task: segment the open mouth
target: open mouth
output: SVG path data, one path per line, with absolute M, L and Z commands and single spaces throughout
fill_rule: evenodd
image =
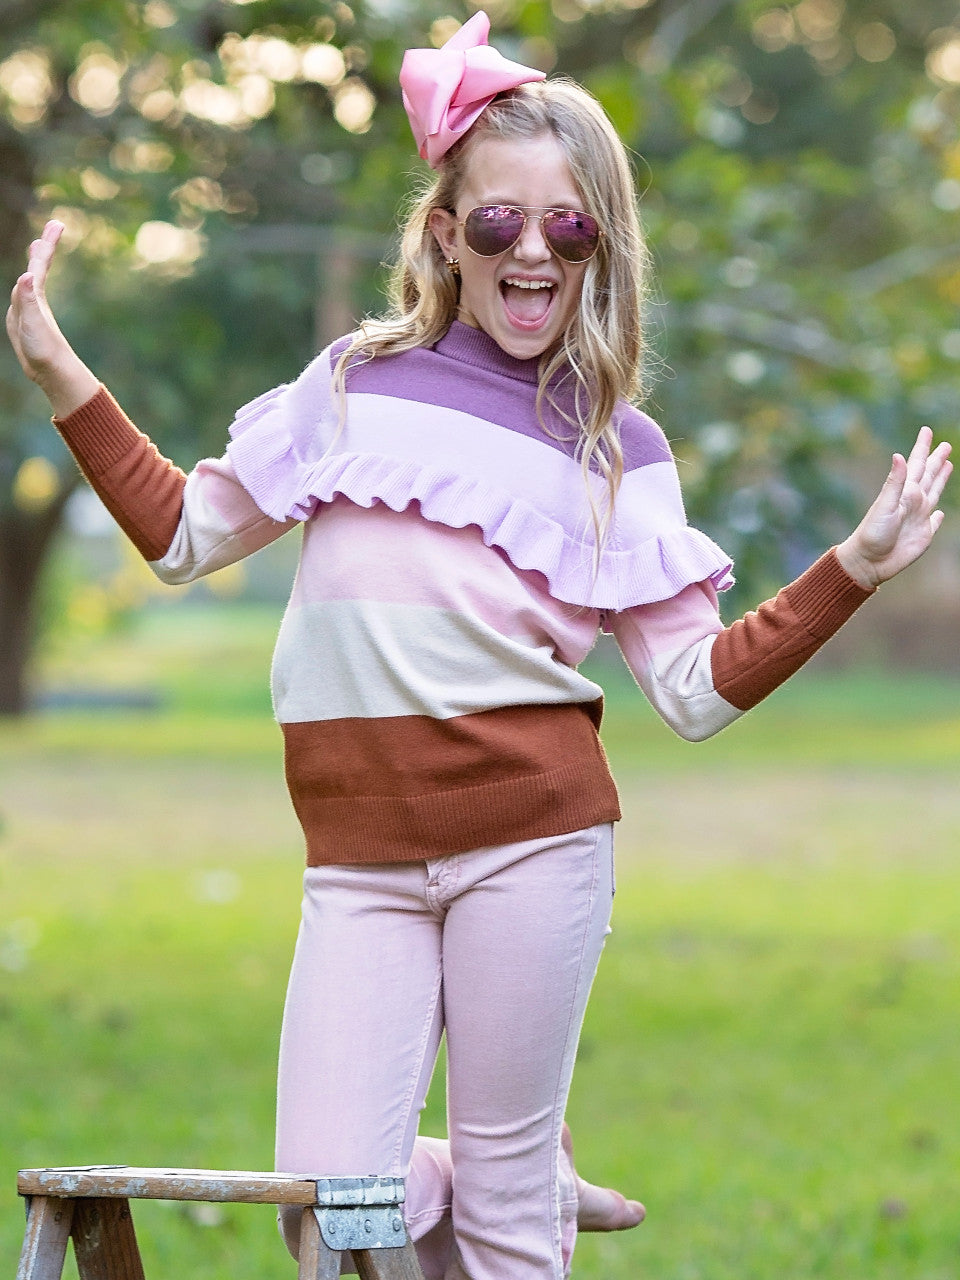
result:
M 553 302 L 556 290 L 554 283 L 547 280 L 535 280 L 510 277 L 501 281 L 500 290 L 507 313 L 511 321 L 521 327 L 537 327 L 545 320 Z

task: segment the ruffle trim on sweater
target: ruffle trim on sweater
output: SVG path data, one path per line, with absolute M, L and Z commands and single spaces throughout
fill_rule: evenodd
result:
M 592 542 L 577 537 L 527 499 L 474 478 L 386 454 L 329 451 L 318 458 L 303 458 L 287 425 L 282 400 L 285 386 L 266 393 L 239 410 L 232 426 L 228 455 L 238 477 L 262 512 L 277 522 L 310 519 L 318 506 L 342 495 L 357 506 L 370 507 L 379 502 L 400 513 L 416 501 L 425 520 L 455 528 L 478 525 L 486 545 L 499 548 L 519 570 L 542 573 L 554 598 L 575 606 L 614 611 L 671 598 L 692 583 L 709 580 L 718 591 L 733 585 L 732 561 L 708 536 L 684 523 L 660 535 L 629 542 L 629 514 L 619 517 L 595 567 Z

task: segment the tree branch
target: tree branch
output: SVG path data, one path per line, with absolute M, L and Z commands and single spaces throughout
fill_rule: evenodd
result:
M 676 327 L 707 331 L 735 337 L 753 344 L 799 356 L 830 368 L 848 369 L 854 366 L 851 348 L 833 338 L 816 324 L 788 321 L 757 311 L 751 311 L 722 303 L 704 302 L 694 307 L 677 312 Z
M 848 274 L 846 283 L 848 288 L 862 297 L 875 295 L 887 289 L 927 274 L 951 259 L 960 259 L 960 242 L 949 245 L 932 248 L 909 246 Z
M 688 39 L 702 30 L 722 9 L 734 6 L 735 0 L 683 0 L 669 11 L 658 24 L 647 46 L 644 56 L 644 65 L 649 69 L 659 72 L 667 70 L 676 59 Z

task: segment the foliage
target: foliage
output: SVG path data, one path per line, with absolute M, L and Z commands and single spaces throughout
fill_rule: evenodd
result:
M 864 464 L 908 439 L 921 419 L 949 433 L 960 348 L 960 248 L 953 225 L 960 200 L 960 32 L 951 0 L 924 0 L 909 7 L 873 0 L 496 0 L 489 4 L 497 42 L 510 56 L 581 79 L 599 95 L 635 153 L 658 281 L 649 319 L 654 408 L 681 457 L 690 514 L 736 556 L 743 591 L 751 600 L 808 560 L 850 522 Z M 1 0 L 0 5 L 0 260 L 10 281 L 19 273 L 30 237 L 51 213 L 66 221 L 69 258 L 53 287 L 64 326 L 82 354 L 165 449 L 189 466 L 202 452 L 218 452 L 232 410 L 267 386 L 292 378 L 316 347 L 378 304 L 381 260 L 390 255 L 395 210 L 416 163 L 395 77 L 404 46 L 442 41 L 468 11 L 394 0 L 318 4 L 297 0 Z M 77 476 L 45 424 L 46 412 L 5 353 L 0 357 L 0 536 L 10 547 L 44 537 L 34 559 L 41 567 L 57 513 Z M 0 553 L 0 616 L 28 619 L 37 575 L 14 575 Z M 54 466 L 25 509 L 22 467 L 38 455 Z

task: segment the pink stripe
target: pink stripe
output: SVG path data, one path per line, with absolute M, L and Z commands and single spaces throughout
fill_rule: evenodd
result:
M 381 503 L 365 509 L 339 497 L 305 527 L 303 557 L 291 600 L 291 607 L 340 600 L 363 600 L 436 607 L 476 617 L 502 634 L 534 643 L 555 646 L 562 660 L 576 666 L 594 644 L 599 621 L 598 611 L 565 604 L 551 597 L 546 580 L 540 573 L 515 570 L 501 551 L 485 546 L 480 529 L 471 525 L 457 529 L 423 520 L 416 505 L 398 513 Z
M 612 629 L 630 667 L 635 671 L 647 669 L 651 661 L 663 655 L 681 652 L 701 641 L 705 636 L 719 633 L 724 628 L 716 609 L 716 596 L 710 584 L 692 584 L 670 600 L 631 608 L 618 615 L 613 621 Z

